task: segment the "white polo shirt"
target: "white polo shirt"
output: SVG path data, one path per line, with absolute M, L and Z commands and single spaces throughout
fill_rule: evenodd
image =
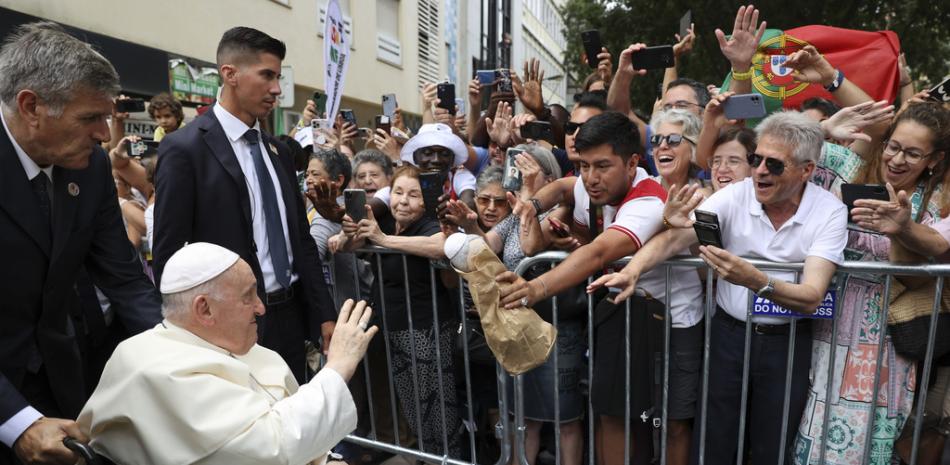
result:
M 662 217 L 666 193 L 660 184 L 650 177 L 644 169 L 638 167 L 636 176 L 629 192 L 619 205 L 604 205 L 603 210 L 604 230 L 611 229 L 624 233 L 640 247 L 656 234 L 662 231 Z M 691 327 L 702 320 L 702 287 L 694 268 L 674 268 L 671 275 L 671 289 L 672 299 L 670 303 L 672 326 L 677 329 Z M 665 303 L 666 299 L 666 274 L 665 267 L 659 267 L 641 275 L 638 287 L 649 293 L 651 297 Z M 588 226 L 590 200 L 580 176 L 574 185 L 574 222 L 582 226 Z M 688 254 L 689 250 L 684 250 L 682 254 Z
M 835 195 L 810 182 L 805 183 L 805 188 L 801 202 L 795 214 L 776 231 L 755 196 L 752 177 L 741 182 L 732 184 L 716 192 L 701 205 L 698 209 L 717 213 L 724 246 L 731 254 L 782 263 L 801 262 L 811 256 L 823 258 L 839 265 L 844 261 L 843 251 L 847 242 L 847 209 Z M 750 290 L 719 278 L 717 289 L 717 304 L 731 316 L 741 321 L 746 321 Z M 768 324 L 787 324 L 790 320 L 786 318 L 763 316 L 754 316 L 753 322 Z M 765 271 L 772 279 L 795 282 L 794 272 Z

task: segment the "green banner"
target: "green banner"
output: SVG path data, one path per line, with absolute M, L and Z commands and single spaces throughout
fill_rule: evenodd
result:
M 176 100 L 206 104 L 210 104 L 215 100 L 220 83 L 220 79 L 217 68 L 192 64 L 182 58 L 169 59 L 169 84 L 172 95 Z

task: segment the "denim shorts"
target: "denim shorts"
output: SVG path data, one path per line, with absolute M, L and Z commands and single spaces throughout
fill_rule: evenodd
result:
M 561 423 L 577 420 L 583 416 L 583 401 L 579 384 L 584 371 L 584 354 L 586 347 L 586 341 L 583 336 L 584 324 L 581 320 L 559 322 L 558 329 L 557 344 L 545 363 L 522 375 L 524 395 L 524 413 L 526 419 L 544 422 L 555 422 L 555 373 L 554 354 L 557 350 L 557 362 L 559 402 L 559 417 Z M 506 384 L 512 413 L 514 408 L 513 386 L 515 381 L 509 376 Z

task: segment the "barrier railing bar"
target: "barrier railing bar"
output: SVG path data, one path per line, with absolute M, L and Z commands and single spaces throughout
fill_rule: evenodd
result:
M 700 402 L 701 404 L 699 424 L 700 430 L 699 457 L 698 456 L 699 465 L 705 464 L 705 450 L 707 425 L 706 425 L 708 405 L 708 395 L 709 383 L 708 378 L 710 359 L 711 337 L 712 324 L 707 324 L 704 330 L 703 372 Z M 712 320 L 714 308 L 713 294 L 714 274 L 713 269 L 707 266 L 705 306 L 704 320 L 708 322 Z M 701 265 L 706 264 L 700 260 Z
M 672 265 L 665 265 L 665 290 L 664 339 L 664 355 L 665 353 L 663 368 L 661 425 L 660 440 L 660 465 L 667 465 L 667 454 L 668 436 L 669 432 L 668 423 L 669 377 L 670 356 L 670 342 L 672 322 L 671 308 L 672 294 L 671 284 L 672 274 Z M 686 270 L 686 272 L 694 272 L 691 270 Z
M 625 397 L 624 430 L 624 463 L 629 465 L 631 453 L 631 418 L 633 413 L 631 410 L 631 386 L 630 381 L 631 377 L 630 368 L 631 359 L 630 332 L 630 322 L 631 316 L 630 299 L 627 299 L 624 306 L 625 310 L 624 343 L 626 356 L 625 371 Z M 652 378 L 649 382 L 653 382 Z
M 422 422 L 421 418 L 423 413 L 421 406 L 417 364 L 417 351 L 414 327 L 412 319 L 411 297 L 408 280 L 404 278 L 406 305 L 411 355 L 410 353 L 410 359 L 412 370 L 412 379 L 416 412 L 417 438 L 419 450 L 424 451 L 424 446 Z M 403 276 L 408 276 L 407 256 L 402 254 Z
M 362 361 L 366 383 L 367 401 L 370 418 L 370 432 L 369 436 L 374 439 L 378 439 L 377 432 L 375 410 L 372 392 L 371 369 L 369 357 L 364 357 Z M 356 294 L 356 301 L 364 300 L 361 289 L 358 268 L 359 260 L 355 254 L 350 254 L 353 262 L 354 287 Z M 330 275 L 335 278 L 335 269 L 333 265 L 333 260 L 330 260 Z M 329 286 L 334 288 L 333 302 L 339 302 L 338 294 L 336 292 L 336 286 Z
M 461 338 L 463 349 L 463 358 L 467 407 L 469 422 L 467 429 L 469 433 L 470 453 L 472 463 L 476 463 L 477 459 L 475 439 L 476 422 L 474 416 L 474 412 L 472 391 L 468 337 L 469 333 L 467 325 L 467 318 L 465 306 L 464 292 L 465 284 L 463 278 L 459 275 L 459 303 L 461 331 Z
M 439 455 L 428 453 L 413 449 L 392 445 L 371 440 L 350 434 L 345 437 L 345 440 L 351 443 L 409 457 L 429 463 L 436 464 L 461 465 L 471 465 L 471 463 L 456 459 L 450 458 L 446 455 Z
M 792 378 L 794 373 L 794 368 L 795 350 L 797 334 L 797 325 L 799 318 L 793 317 L 789 319 L 789 338 L 787 359 L 786 366 L 786 377 L 784 391 L 783 412 L 782 417 L 778 465 L 784 465 L 787 453 L 786 449 L 790 403 Z M 795 272 L 793 282 L 800 283 L 800 272 Z
M 588 327 L 588 387 L 587 403 L 588 421 L 588 433 L 593 443 L 595 436 L 595 421 L 593 413 L 592 400 L 590 393 L 592 387 L 594 356 L 594 349 L 593 298 L 592 294 L 588 294 L 587 299 L 587 303 L 588 313 L 587 317 Z M 595 448 L 593 444 L 588 447 L 589 460 L 587 464 L 595 464 Z M 535 259 L 539 262 L 545 258 L 539 258 L 544 254 L 540 254 L 522 260 L 522 262 Z M 521 263 L 516 270 L 517 274 L 522 275 L 527 268 L 522 269 Z M 588 287 L 593 281 L 592 277 L 588 277 L 587 281 Z
M 862 464 L 869 464 L 871 457 L 871 439 L 875 420 L 879 394 L 879 387 L 882 368 L 882 364 L 885 351 L 885 343 L 887 336 L 887 327 L 886 323 L 889 311 L 889 303 L 891 282 L 893 278 L 890 274 L 885 277 L 885 285 L 881 303 L 883 308 L 880 326 L 880 333 L 877 348 L 877 353 L 870 406 L 865 433 L 866 436 Z M 823 437 L 827 439 L 827 433 L 823 432 Z
M 393 367 L 390 338 L 387 323 L 385 299 L 385 294 L 381 261 L 383 256 L 377 254 L 377 267 L 378 271 L 380 295 L 381 318 L 387 364 L 389 374 L 388 379 L 393 427 L 393 432 L 394 440 L 397 446 L 401 446 L 401 437 L 399 426 L 399 417 L 394 384 Z
M 446 418 L 446 411 L 448 407 L 445 400 L 444 383 L 441 348 L 440 323 L 438 316 L 438 299 L 436 281 L 436 272 L 434 267 L 429 265 L 432 302 L 433 326 L 435 340 L 434 341 L 438 379 L 437 383 L 441 408 L 440 408 L 442 432 L 443 450 L 443 454 L 448 454 L 449 450 L 448 443 L 448 428 Z
M 501 443 L 501 453 L 499 459 L 495 465 L 504 465 L 508 464 L 514 454 L 510 415 L 509 412 L 507 390 L 507 375 L 500 363 L 496 363 L 496 376 L 500 414 L 499 419 L 500 425 L 496 425 L 496 437 Z
M 840 310 L 846 276 L 838 274 L 836 281 L 836 292 L 833 309 L 833 317 L 831 322 L 832 326 L 830 338 L 830 352 L 826 382 L 825 405 L 822 423 L 822 432 L 820 440 L 819 465 L 825 465 L 826 461 L 827 445 L 827 430 L 830 420 L 832 392 L 834 385 L 834 380 L 836 360 L 838 317 Z M 813 337 L 815 332 L 813 328 Z
M 560 388 L 559 353 L 560 343 L 556 336 L 553 350 L 554 378 L 554 388 L 555 396 L 554 405 L 555 421 L 554 425 L 555 437 L 555 465 L 561 465 L 561 431 L 560 400 Z M 552 320 L 554 328 L 557 329 L 559 320 L 558 315 L 557 295 L 552 297 Z
M 927 382 L 930 378 L 930 372 L 932 368 L 937 327 L 937 321 L 941 306 L 943 286 L 944 280 L 942 276 L 937 278 L 935 286 L 933 309 L 931 315 L 927 351 L 924 362 L 924 367 L 919 387 L 921 391 L 918 401 L 911 453 L 911 460 L 910 465 L 916 465 L 919 451 L 919 442 L 923 424 L 928 391 L 927 386 Z
M 754 303 L 754 296 L 752 292 L 748 290 L 747 297 L 746 322 L 744 326 L 743 371 L 740 392 L 740 407 L 738 432 L 736 465 L 742 465 L 744 462 L 745 432 L 747 419 L 748 405 L 749 381 L 751 369 L 751 362 L 752 310 Z M 703 376 L 709 376 L 705 372 Z

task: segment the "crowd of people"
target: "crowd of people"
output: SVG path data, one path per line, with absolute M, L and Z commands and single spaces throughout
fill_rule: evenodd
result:
M 924 361 L 898 348 L 888 332 L 887 306 L 904 292 L 933 290 L 934 282 L 867 273 L 835 274 L 844 261 L 942 263 L 950 252 L 950 107 L 916 88 L 902 60 L 897 100 L 877 102 L 809 45 L 790 55 L 785 64 L 797 80 L 826 88 L 832 99 L 815 98 L 757 121 L 728 120 L 723 109 L 732 97 L 753 92 L 750 69 L 765 26 L 753 6 L 739 8 L 731 36 L 716 34 L 732 73 L 726 89 L 664 71 L 664 86 L 649 118 L 634 112 L 629 90 L 648 71 L 633 67 L 641 42 L 613 54 L 604 47 L 572 108 L 544 102 L 539 61 L 466 83 L 466 109 L 440 99 L 437 82 L 421 86 L 421 127 L 408 127 L 399 107 L 371 132 L 338 115 L 329 127 L 313 122 L 327 118 L 312 99 L 289 134 L 269 135 L 260 124 L 276 106 L 284 43 L 258 30 L 238 26 L 223 34 L 216 56 L 223 87 L 217 102 L 186 123 L 181 103 L 164 93 L 149 101 L 158 153 L 131 156 L 139 137 L 125 135 L 116 70 L 92 48 L 48 23 L 24 25 L 0 49 L 0 97 L 4 129 L 0 145 L 0 248 L 12 265 L 0 271 L 12 305 L 0 314 L 0 463 L 75 463 L 64 436 L 87 442 L 115 463 L 305 463 L 335 450 L 349 463 L 379 463 L 388 453 L 340 442 L 347 432 L 474 463 L 496 463 L 499 451 L 493 425 L 514 412 L 498 411 L 499 397 L 513 398 L 512 383 L 499 393 L 493 357 L 485 346 L 471 289 L 446 260 L 446 237 L 458 232 L 481 237 L 509 271 L 497 277 L 500 307 L 530 307 L 557 329 L 557 345 L 547 361 L 522 376 L 525 456 L 534 465 L 554 441 L 562 464 L 581 465 L 590 449 L 600 464 L 649 463 L 659 452 L 655 436 L 665 431 L 667 464 L 727 464 L 744 455 L 753 463 L 889 464 L 908 457 L 915 393 L 928 385 L 924 456 L 941 447 L 950 423 L 950 369 L 938 362 L 933 379 L 920 379 Z M 569 252 L 563 261 L 514 273 L 524 259 L 552 249 Z M 876 185 L 888 195 L 842 203 L 852 185 Z M 748 259 L 805 264 L 799 273 L 758 268 Z M 707 268 L 663 267 L 668 258 L 699 255 Z M 693 226 L 714 216 L 719 242 L 709 242 Z M 693 27 L 673 47 L 676 60 L 692 52 Z M 828 289 L 835 289 L 833 318 L 808 318 L 828 302 Z M 714 290 L 715 316 L 705 319 L 706 283 Z M 706 412 L 700 401 L 704 379 L 709 381 Z M 771 311 L 752 315 L 752 300 Z M 594 436 L 584 434 L 591 415 Z

